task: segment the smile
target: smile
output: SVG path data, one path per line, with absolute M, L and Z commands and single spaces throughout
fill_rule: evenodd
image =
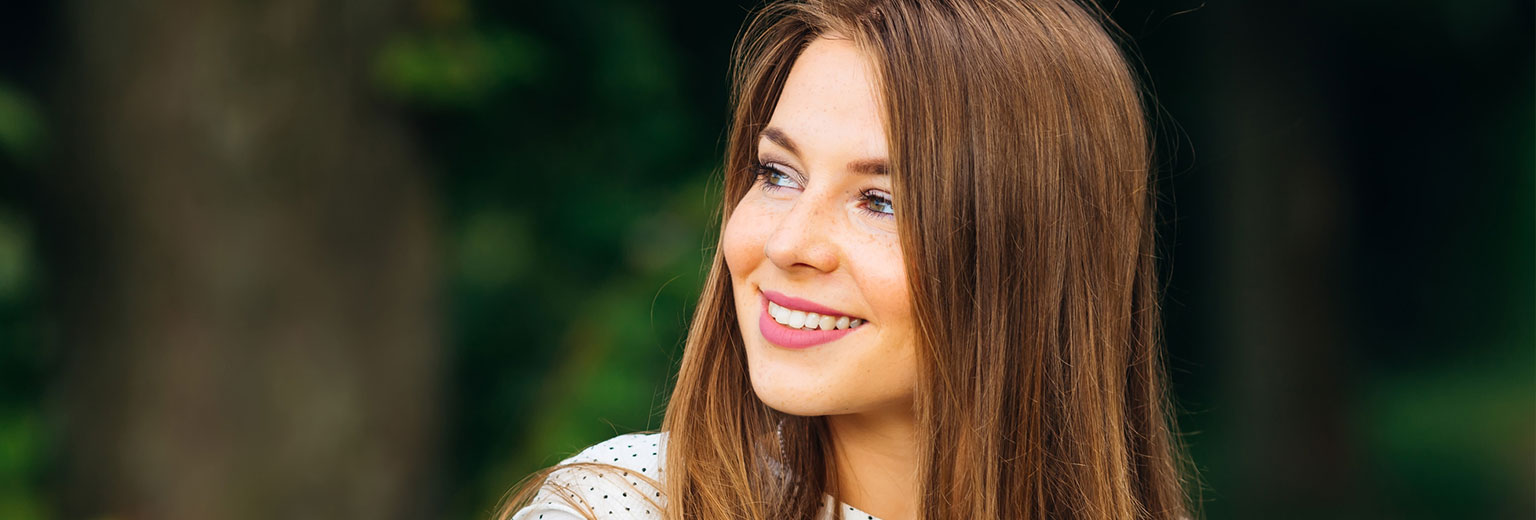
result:
M 759 326 L 763 337 L 772 344 L 785 348 L 798 349 L 807 348 L 836 340 L 856 330 L 867 322 L 862 319 L 844 315 L 833 309 L 827 308 L 807 301 L 789 297 L 772 291 L 764 291 L 761 298 Z

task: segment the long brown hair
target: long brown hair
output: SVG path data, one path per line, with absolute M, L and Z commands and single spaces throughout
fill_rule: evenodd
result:
M 1162 367 L 1150 141 L 1138 83 L 1098 7 L 1067 0 L 809 0 L 769 4 L 750 22 L 734 48 L 732 115 L 725 169 L 721 227 L 752 184 L 758 132 L 767 124 L 795 58 L 815 38 L 831 35 L 851 39 L 871 60 L 884 106 L 898 226 L 918 328 L 919 381 L 914 405 L 921 437 L 921 518 L 1185 518 L 1191 514 L 1183 488 L 1184 458 L 1176 436 Z M 825 494 L 836 496 L 831 447 L 823 418 L 782 415 L 754 396 L 725 261 L 717 249 L 692 323 L 662 431 L 667 432 L 666 519 L 813 518 Z

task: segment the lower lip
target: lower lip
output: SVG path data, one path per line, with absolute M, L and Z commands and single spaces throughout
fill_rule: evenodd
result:
M 768 313 L 767 298 L 763 297 L 759 322 L 761 334 L 768 342 L 781 347 L 792 349 L 804 349 L 830 342 L 838 339 L 856 330 L 856 328 L 829 330 L 815 330 L 793 329 L 779 323 Z

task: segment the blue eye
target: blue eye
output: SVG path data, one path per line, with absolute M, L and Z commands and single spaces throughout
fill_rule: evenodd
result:
M 784 188 L 793 188 L 797 189 L 801 186 L 785 172 L 774 167 L 759 163 L 754 166 L 755 176 L 755 180 L 763 183 L 762 189 L 766 191 L 772 191 Z
M 894 216 L 894 211 L 893 202 L 886 196 L 875 190 L 867 190 L 861 195 L 860 200 L 864 202 L 864 210 L 877 216 L 883 217 Z
M 754 174 L 754 183 L 761 183 L 761 189 L 767 192 L 775 191 L 786 188 L 793 189 L 803 188 L 789 173 L 774 166 L 759 162 L 750 167 Z M 861 210 L 878 218 L 889 218 L 894 216 L 894 205 L 889 195 L 881 191 L 870 189 L 862 192 L 858 199 L 861 203 Z

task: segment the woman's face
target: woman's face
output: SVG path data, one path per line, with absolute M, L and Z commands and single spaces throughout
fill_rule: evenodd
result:
M 866 56 L 848 40 L 820 38 L 809 45 L 794 64 L 770 122 L 759 137 L 757 181 L 735 208 L 722 236 L 722 245 L 730 274 L 753 387 L 760 400 L 774 409 L 796 415 L 832 415 L 886 411 L 909 412 L 916 378 L 915 333 L 902 252 L 899 245 L 889 176 L 885 174 L 887 146 L 879 101 Z

